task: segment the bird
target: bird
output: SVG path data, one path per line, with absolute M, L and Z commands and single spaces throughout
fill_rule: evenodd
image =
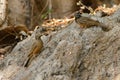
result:
M 43 47 L 43 42 L 41 38 L 42 34 L 43 36 L 43 30 L 44 32 L 43 27 L 42 29 L 41 27 L 37 29 L 35 35 L 35 41 L 32 46 L 32 47 L 28 56 L 28 58 L 24 66 L 27 67 L 28 67 L 36 56 L 42 51 Z
M 81 16 L 81 13 L 79 12 L 77 12 L 74 14 L 75 18 L 75 22 L 80 25 L 81 28 L 88 28 L 96 26 L 97 27 L 101 27 L 103 31 L 109 31 L 109 28 L 105 25 L 104 24 L 97 21 L 89 18 L 87 17 Z

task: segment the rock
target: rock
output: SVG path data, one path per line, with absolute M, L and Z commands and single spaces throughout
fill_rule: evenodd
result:
M 21 67 L 14 75 L 9 78 L 12 80 L 112 80 L 114 77 L 114 75 L 120 73 L 120 61 L 119 57 L 120 53 L 120 30 L 119 23 L 110 30 L 111 31 L 105 32 L 99 27 L 93 27 L 85 29 L 80 28 L 79 25 L 74 22 L 56 33 L 51 33 L 51 34 L 47 36 L 43 36 L 42 39 L 44 43 L 44 48 L 42 52 L 34 59 L 29 67 L 25 68 L 22 65 L 24 62 L 34 39 L 31 38 L 35 36 L 32 36 L 21 42 L 20 42 L 6 58 L 4 62 L 4 64 L 8 63 L 8 59 L 12 59 L 12 63 L 11 64 L 4 67 L 4 71 L 8 66 L 15 64 L 19 64 L 17 65 Z

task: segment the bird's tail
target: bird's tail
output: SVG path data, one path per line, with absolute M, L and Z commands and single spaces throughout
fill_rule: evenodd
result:
M 26 62 L 24 66 L 24 67 L 28 67 L 31 63 L 34 58 L 34 56 L 29 56 L 29 57 Z

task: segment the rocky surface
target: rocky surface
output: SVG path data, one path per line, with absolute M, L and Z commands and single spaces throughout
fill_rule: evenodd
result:
M 110 17 L 107 17 L 98 19 L 103 21 L 103 23 L 108 24 L 112 26 L 110 31 L 106 32 L 102 31 L 103 30 L 99 27 L 95 27 L 84 29 L 80 28 L 80 26 L 74 22 L 70 24 L 65 28 L 57 32 L 52 33 L 47 36 L 42 36 L 42 39 L 44 43 L 44 48 L 42 52 L 35 58 L 29 67 L 25 68 L 23 65 L 29 53 L 31 46 L 34 41 L 34 34 L 23 41 L 17 44 L 16 46 L 10 54 L 6 56 L 7 57 L 0 62 L 0 67 L 1 73 L 0 79 L 7 80 L 114 80 L 118 80 L 119 79 L 120 67 L 120 56 L 119 58 L 120 52 L 120 36 L 119 15 L 119 9 L 115 14 Z M 6 72 L 10 73 L 8 74 L 4 73 Z

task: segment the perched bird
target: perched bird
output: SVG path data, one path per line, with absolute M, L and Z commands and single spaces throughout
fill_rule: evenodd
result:
M 88 28 L 96 26 L 97 27 L 101 27 L 102 29 L 102 30 L 106 31 L 110 30 L 108 28 L 108 26 L 104 25 L 104 24 L 94 20 L 87 17 L 80 16 L 82 15 L 80 14 L 82 13 L 78 12 L 74 14 L 75 18 L 75 22 L 80 25 L 80 27 L 84 28 Z
M 35 41 L 32 46 L 31 50 L 28 56 L 28 60 L 26 62 L 24 66 L 27 67 L 28 67 L 34 58 L 42 51 L 43 47 L 43 41 L 41 40 L 41 36 L 44 34 L 42 32 L 44 31 L 43 28 L 41 28 L 41 27 L 37 29 L 35 35 Z

